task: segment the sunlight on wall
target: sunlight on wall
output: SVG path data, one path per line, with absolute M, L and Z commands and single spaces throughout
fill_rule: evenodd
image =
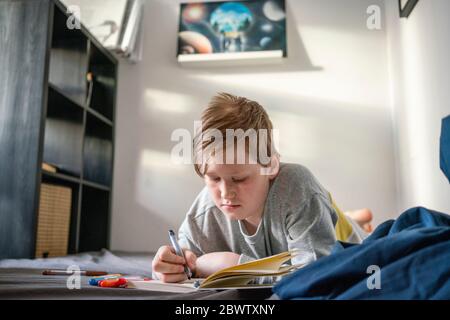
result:
M 405 96 L 405 105 L 408 109 L 403 113 L 407 138 L 405 140 L 409 156 L 402 160 L 407 162 L 411 176 L 407 179 L 411 181 L 411 192 L 412 197 L 421 203 L 425 203 L 426 199 L 432 199 L 432 194 L 431 183 L 428 171 L 436 165 L 430 161 L 433 158 L 423 156 L 424 152 L 428 151 L 427 141 L 431 140 L 427 137 L 431 129 L 426 127 L 427 109 L 425 105 L 427 102 L 423 88 L 423 79 L 417 76 L 425 74 L 427 66 L 423 62 L 422 45 L 416 41 L 418 31 L 415 27 L 404 28 L 402 40 L 402 49 L 401 56 L 404 63 L 403 72 L 403 80 L 407 94 Z
M 293 113 L 277 111 L 271 111 L 270 114 L 274 128 L 279 130 L 279 151 L 283 162 L 297 162 L 301 163 L 306 160 L 314 159 L 319 156 L 319 145 L 318 141 L 320 129 L 320 124 L 319 119 L 311 117 L 295 115 Z
M 192 97 L 188 95 L 151 88 L 146 88 L 143 95 L 145 108 L 149 114 L 149 115 L 154 116 L 155 114 L 159 114 L 159 112 L 163 112 L 182 115 L 192 112 L 192 108 L 194 103 Z
M 189 165 L 175 164 L 171 161 L 170 153 L 167 153 L 154 150 L 143 149 L 140 154 L 138 164 L 136 180 L 136 199 L 139 204 L 152 211 L 155 207 L 155 203 L 158 203 L 158 207 L 162 209 L 171 210 L 171 211 L 159 210 L 159 212 L 171 212 L 173 209 L 171 205 L 174 201 L 171 197 L 175 195 L 176 185 L 183 182 L 183 177 L 192 172 L 193 168 Z
M 350 109 L 373 108 L 388 108 L 384 95 L 377 94 L 377 90 L 386 90 L 385 83 L 379 80 L 386 77 L 385 70 L 379 70 L 368 65 L 367 53 L 379 51 L 372 38 L 367 39 L 365 33 L 346 32 L 342 30 L 337 30 L 316 27 L 302 27 L 301 32 L 304 43 L 309 55 L 314 57 L 314 63 L 324 70 L 316 71 L 304 71 L 300 70 L 269 72 L 259 73 L 257 77 L 251 72 L 238 72 L 230 74 L 197 74 L 189 75 L 190 78 L 211 83 L 217 86 L 228 85 L 269 92 L 274 95 L 290 95 L 297 97 L 317 98 L 326 101 L 338 102 Z M 386 59 L 385 53 L 380 51 L 380 59 Z
M 384 32 L 374 32 L 369 35 L 365 29 L 359 32 L 354 30 L 350 31 L 338 30 L 316 26 L 310 27 L 306 25 L 298 28 L 310 56 L 313 57 L 313 61 L 324 69 L 324 73 L 318 73 L 304 81 L 297 82 L 298 90 L 304 96 L 321 98 L 356 105 L 358 109 L 362 107 L 371 108 L 387 107 L 384 100 L 384 96 L 377 93 L 385 89 L 383 81 L 386 77 L 385 70 L 371 67 L 374 57 L 381 63 L 386 58 L 384 50 L 380 50 L 379 44 L 376 38 L 384 38 Z

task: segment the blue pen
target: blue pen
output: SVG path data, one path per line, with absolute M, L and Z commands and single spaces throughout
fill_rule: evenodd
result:
M 182 250 L 177 241 L 176 236 L 173 230 L 169 230 L 169 238 L 172 244 L 172 245 L 175 249 L 177 255 L 183 257 L 185 260 L 186 261 L 183 250 Z M 192 276 L 192 272 L 191 271 L 187 265 L 187 262 L 185 266 L 184 264 L 184 271 L 189 280 L 190 280 Z

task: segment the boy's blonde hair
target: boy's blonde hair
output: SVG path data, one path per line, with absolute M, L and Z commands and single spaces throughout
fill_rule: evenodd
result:
M 225 92 L 221 92 L 212 97 L 206 109 L 202 112 L 201 119 L 202 126 L 200 132 L 197 132 L 193 142 L 194 158 L 196 157 L 213 143 L 219 143 L 222 148 L 227 136 L 226 129 L 231 129 L 236 130 L 240 129 L 246 132 L 250 129 L 257 131 L 264 130 L 268 131 L 267 138 L 262 142 L 258 134 L 256 138 L 259 151 L 260 144 L 265 144 L 265 151 L 268 158 L 274 156 L 279 156 L 274 146 L 272 133 L 273 127 L 272 123 L 265 109 L 258 103 L 243 97 L 236 96 Z M 203 134 L 209 130 L 217 130 L 222 133 L 223 141 L 213 141 L 209 139 L 204 140 Z M 202 161 L 194 161 L 195 172 L 202 178 L 206 172 L 206 165 L 203 158 Z M 262 163 L 259 152 L 256 161 L 263 166 L 267 166 L 271 163 Z M 246 140 L 245 146 L 248 148 L 248 144 Z

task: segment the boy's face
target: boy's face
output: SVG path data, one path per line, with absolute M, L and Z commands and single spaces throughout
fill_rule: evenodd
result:
M 261 166 L 258 164 L 220 164 L 210 163 L 205 174 L 204 179 L 210 193 L 217 207 L 226 215 L 231 219 L 238 220 L 249 219 L 257 219 L 262 215 L 271 180 L 275 177 L 261 174 Z

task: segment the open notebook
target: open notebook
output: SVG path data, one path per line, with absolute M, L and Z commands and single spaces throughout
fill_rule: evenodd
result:
M 248 262 L 220 270 L 212 274 L 208 277 L 204 279 L 195 278 L 179 283 L 165 283 L 159 280 L 137 281 L 130 281 L 128 287 L 146 290 L 170 292 L 191 292 L 199 290 L 211 290 L 239 288 L 239 289 L 262 288 L 272 287 L 275 281 L 267 284 L 255 284 L 254 281 L 263 277 L 279 277 L 298 269 L 301 265 L 285 265 L 289 260 L 299 253 L 297 250 L 291 250 L 272 256 Z

